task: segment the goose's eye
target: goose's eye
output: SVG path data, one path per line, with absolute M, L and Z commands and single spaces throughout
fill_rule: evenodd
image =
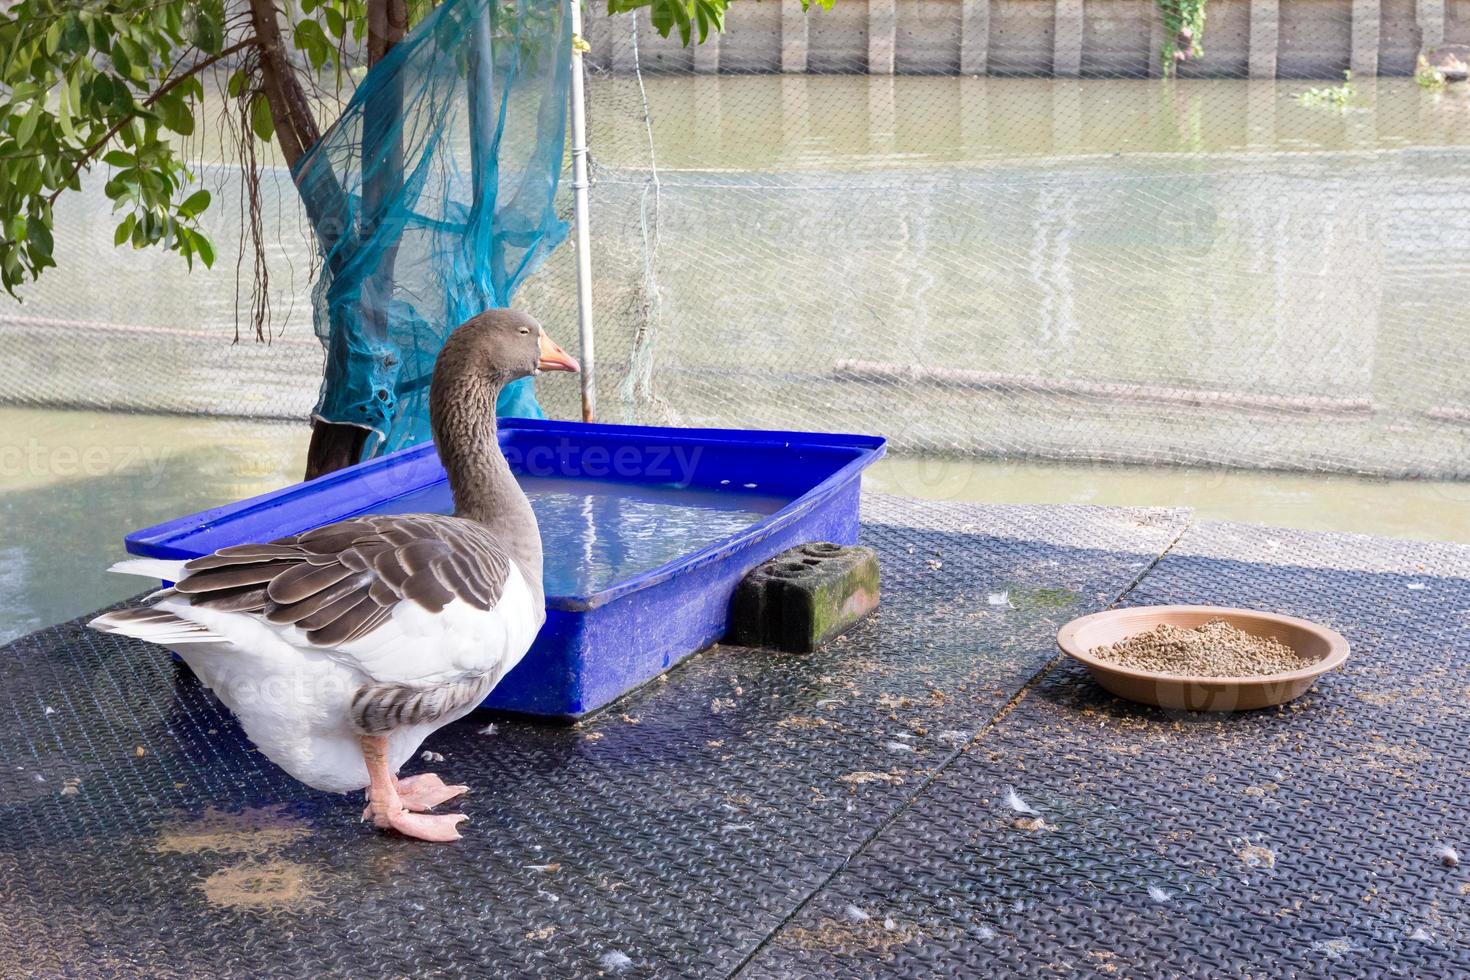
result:
M 522 335 L 529 335 L 529 328 L 521 328 L 518 332 Z

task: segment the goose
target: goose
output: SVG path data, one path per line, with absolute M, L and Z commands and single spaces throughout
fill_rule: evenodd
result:
M 433 814 L 431 809 L 468 791 L 431 773 L 400 778 L 395 774 L 431 733 L 471 712 L 524 655 L 545 620 L 541 537 L 534 514 L 499 448 L 494 410 L 503 385 L 543 371 L 579 371 L 578 363 L 549 338 L 535 319 L 520 311 L 492 310 L 469 319 L 448 337 L 436 361 L 430 385 L 431 429 L 453 495 L 454 513 L 357 516 L 266 543 L 241 543 L 189 561 L 136 559 L 119 562 L 110 570 L 174 582 L 139 606 L 105 613 L 89 622 L 94 629 L 155 643 L 176 653 L 237 717 L 246 735 L 272 761 L 308 787 L 341 794 L 366 788 L 365 820 L 413 838 L 438 842 L 457 841 L 464 814 Z

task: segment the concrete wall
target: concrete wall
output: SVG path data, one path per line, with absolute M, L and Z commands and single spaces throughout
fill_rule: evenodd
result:
M 718 42 L 719 70 L 730 72 L 777 72 L 781 69 L 782 8 L 779 2 L 737 3 L 731 6 L 727 15 L 727 29 Z
M 1380 41 L 1378 48 L 1378 71 L 1383 74 L 1396 75 L 1412 74 L 1420 47 L 1420 33 L 1416 19 L 1416 0 L 1381 0 Z
M 990 20 L 989 73 L 999 75 L 1035 75 L 1050 73 L 1054 35 L 1054 4 L 1041 0 L 989 0 Z
M 654 32 L 645 11 L 639 15 L 637 60 L 632 53 L 632 23 L 628 14 L 610 18 L 594 4 L 586 27 L 594 64 L 620 72 L 640 63 L 647 70 L 715 73 L 764 72 L 1036 75 L 1066 77 L 1145 77 L 1158 74 L 1164 31 L 1155 0 L 837 0 L 832 9 L 802 13 L 799 0 L 748 1 L 731 5 L 725 34 L 692 51 Z M 1202 58 L 1181 65 L 1182 77 L 1339 78 L 1349 67 L 1359 76 L 1412 74 L 1420 48 L 1448 42 L 1470 43 L 1470 0 L 1209 0 Z
M 1348 0 L 1288 0 L 1279 6 L 1278 76 L 1288 78 L 1311 78 L 1340 77 L 1350 66 L 1353 4 Z M 1377 19 L 1381 25 L 1381 1 Z
M 895 44 L 895 70 L 902 73 L 925 74 L 954 74 L 960 71 L 962 4 L 957 0 L 901 0 L 895 3 L 896 17 Z
M 1214 0 L 1207 5 L 1206 22 L 1203 41 L 1204 55 L 1200 58 L 1182 65 L 1179 72 L 1181 77 L 1247 77 L 1250 73 L 1250 64 L 1252 49 L 1252 6 L 1261 6 L 1259 0 Z M 1162 42 L 1162 27 L 1156 33 Z M 1261 16 L 1256 17 L 1258 32 Z
M 1158 64 L 1157 50 L 1152 49 L 1149 43 L 1157 15 L 1155 0 L 1091 0 L 1083 6 L 1082 75 L 1092 77 L 1107 77 L 1111 76 L 1144 77 Z M 1157 40 L 1162 40 L 1161 27 Z
M 852 4 L 837 3 L 829 10 L 818 9 L 806 15 L 808 40 L 808 72 L 828 72 L 845 73 L 866 71 L 869 39 L 869 17 L 868 4 L 860 1 Z

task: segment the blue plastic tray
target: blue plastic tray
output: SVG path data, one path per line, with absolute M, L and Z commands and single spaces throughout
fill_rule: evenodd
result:
M 530 652 L 486 700 L 486 707 L 541 716 L 575 718 L 599 708 L 725 635 L 733 590 L 748 570 L 797 543 L 820 540 L 851 544 L 858 538 L 860 472 L 883 455 L 885 441 L 873 436 L 746 430 L 658 428 L 503 418 L 499 442 L 519 475 L 665 485 L 789 498 L 790 502 L 752 525 L 669 562 L 585 595 L 547 595 L 548 619 Z M 360 514 L 386 510 L 394 499 L 427 491 L 446 480 L 432 445 L 422 445 L 336 472 L 312 481 L 138 531 L 125 538 L 128 552 L 149 557 L 192 558 L 232 544 L 266 541 Z

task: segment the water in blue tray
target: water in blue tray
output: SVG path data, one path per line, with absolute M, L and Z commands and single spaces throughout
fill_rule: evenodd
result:
M 545 588 L 547 595 L 587 595 L 695 551 L 750 526 L 783 507 L 789 500 L 749 492 L 574 479 L 521 477 L 520 482 L 535 510 L 543 539 Z M 381 513 L 451 512 L 452 505 L 447 483 L 442 483 L 390 501 L 375 510 Z

